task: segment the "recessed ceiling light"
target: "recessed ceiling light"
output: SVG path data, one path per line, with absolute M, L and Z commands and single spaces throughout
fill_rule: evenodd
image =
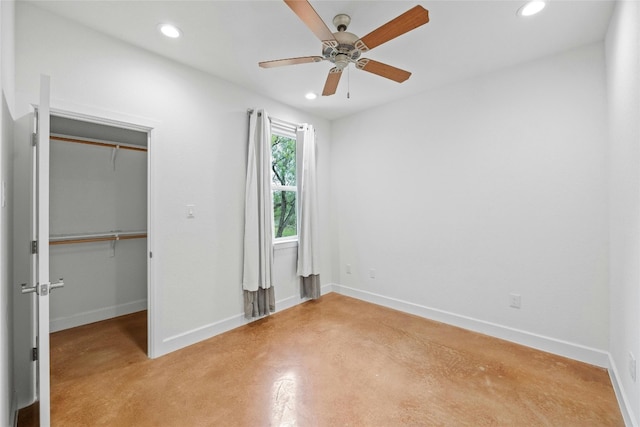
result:
M 180 29 L 173 25 L 169 24 L 160 24 L 158 27 L 161 33 L 170 38 L 177 38 L 181 36 L 181 32 Z
M 517 15 L 522 16 L 531 16 L 536 14 L 543 10 L 546 6 L 546 2 L 541 0 L 533 0 L 526 3 L 517 10 Z
M 309 100 L 313 100 L 317 98 L 317 94 L 312 92 L 310 92 L 305 95 L 305 98 Z

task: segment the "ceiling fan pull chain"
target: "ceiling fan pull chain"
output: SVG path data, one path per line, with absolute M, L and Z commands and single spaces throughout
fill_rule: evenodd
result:
M 347 95 L 347 99 L 350 99 L 350 66 L 349 68 L 348 66 L 347 71 L 348 86 Z

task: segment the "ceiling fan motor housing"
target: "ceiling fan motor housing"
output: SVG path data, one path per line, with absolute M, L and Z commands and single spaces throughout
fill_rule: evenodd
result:
M 323 57 L 336 65 L 337 68 L 341 70 L 347 67 L 349 63 L 357 61 L 360 57 L 362 52 L 354 46 L 359 39 L 359 37 L 352 33 L 346 31 L 350 21 L 350 17 L 344 13 L 334 16 L 333 23 L 337 28 L 338 32 L 333 33 L 338 46 L 328 46 L 323 43 Z

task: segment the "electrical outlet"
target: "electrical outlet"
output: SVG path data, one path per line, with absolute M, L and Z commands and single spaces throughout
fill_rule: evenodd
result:
M 520 309 L 521 307 L 521 297 L 519 294 L 511 293 L 509 295 L 509 303 L 510 307 Z
M 637 364 L 636 360 L 633 354 L 634 353 L 629 352 L 628 355 L 629 374 L 633 381 L 636 382 L 636 378 Z
M 346 272 L 347 274 L 351 274 L 352 270 L 351 272 L 351 264 L 346 264 Z

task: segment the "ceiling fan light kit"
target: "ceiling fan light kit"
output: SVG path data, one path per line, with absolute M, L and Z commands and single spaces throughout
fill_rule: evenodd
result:
M 409 78 L 412 73 L 389 65 L 369 59 L 361 58 L 362 53 L 367 52 L 372 49 L 429 22 L 428 11 L 421 6 L 416 6 L 361 38 L 354 34 L 346 31 L 351 21 L 350 15 L 339 14 L 334 17 L 332 22 L 337 29 L 335 33 L 331 32 L 312 6 L 307 0 L 283 0 L 291 9 L 316 36 L 322 42 L 322 56 L 313 56 L 284 59 L 260 62 L 259 67 L 268 68 L 314 62 L 328 61 L 335 65 L 329 71 L 322 95 L 327 96 L 335 94 L 342 72 L 351 62 L 358 69 L 401 83 Z

